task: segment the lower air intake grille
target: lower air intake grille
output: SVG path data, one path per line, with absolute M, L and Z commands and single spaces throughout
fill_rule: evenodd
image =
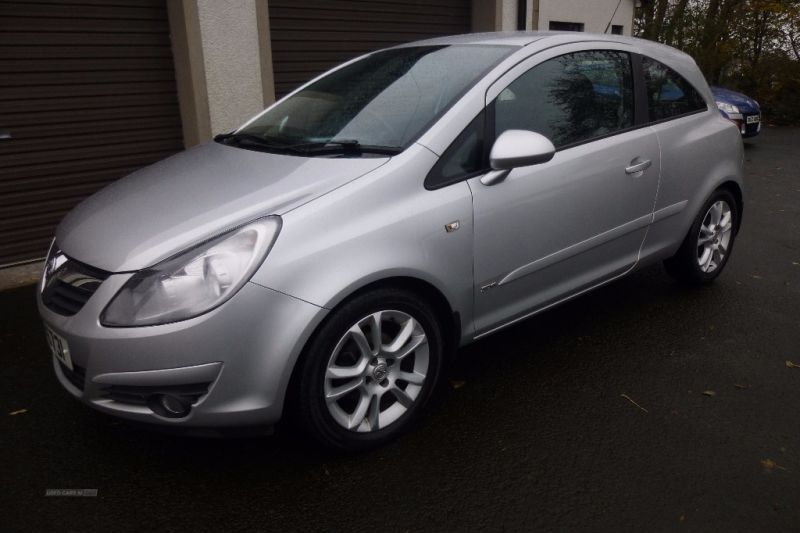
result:
M 85 382 L 86 371 L 83 367 L 73 364 L 73 370 L 71 370 L 59 361 L 60 369 L 69 382 L 79 390 L 83 391 Z

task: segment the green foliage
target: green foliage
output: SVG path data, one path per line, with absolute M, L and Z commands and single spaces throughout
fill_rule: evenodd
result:
M 640 37 L 664 43 L 683 50 L 693 57 L 711 84 L 740 91 L 758 100 L 768 123 L 785 124 L 800 124 L 800 0 L 643 0 L 636 14 L 635 34 Z

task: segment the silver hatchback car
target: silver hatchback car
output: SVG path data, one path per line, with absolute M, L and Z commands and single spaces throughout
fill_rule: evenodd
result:
M 636 39 L 576 33 L 471 34 L 423 41 L 375 52 L 349 62 L 304 85 L 234 131 L 129 175 L 83 202 L 60 223 L 41 281 L 39 303 L 58 379 L 72 395 L 101 411 L 140 422 L 189 429 L 273 426 L 284 414 L 324 445 L 345 450 L 365 449 L 391 439 L 417 419 L 441 375 L 448 355 L 463 345 L 662 259 L 669 273 L 688 283 L 708 283 L 719 275 L 729 258 L 742 215 L 742 142 L 737 128 L 719 114 L 708 86 L 691 58 L 671 48 Z

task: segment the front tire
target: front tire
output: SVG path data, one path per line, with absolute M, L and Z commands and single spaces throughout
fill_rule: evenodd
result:
M 323 446 L 341 451 L 360 451 L 379 446 L 393 439 L 412 425 L 418 418 L 436 385 L 443 361 L 443 338 L 441 328 L 429 305 L 422 299 L 411 293 L 397 289 L 387 288 L 370 291 L 356 297 L 333 312 L 313 338 L 297 370 L 298 374 L 295 390 L 296 417 L 301 428 Z
M 670 275 L 681 282 L 694 285 L 711 283 L 721 274 L 730 256 L 739 225 L 740 209 L 733 194 L 728 189 L 717 189 L 702 207 L 677 253 L 671 258 L 664 261 L 665 268 Z

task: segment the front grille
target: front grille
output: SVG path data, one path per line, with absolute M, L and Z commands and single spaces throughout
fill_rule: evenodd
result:
M 137 405 L 147 405 L 147 401 L 151 396 L 159 394 L 165 394 L 180 397 L 192 404 L 196 403 L 199 399 L 207 393 L 211 382 L 168 386 L 134 386 L 112 385 L 102 391 L 102 395 L 106 398 L 122 403 Z
M 63 374 L 71 384 L 81 391 L 85 390 L 84 389 L 86 374 L 86 369 L 73 363 L 73 370 L 71 370 L 59 361 L 60 368 Z
M 47 308 L 59 314 L 66 316 L 72 316 L 79 312 L 105 279 L 111 274 L 68 258 L 58 251 L 49 259 L 45 269 L 45 285 L 42 295 L 42 301 Z
M 94 292 L 93 290 L 82 287 L 73 286 L 60 280 L 54 280 L 52 284 L 43 295 L 43 301 L 48 308 L 57 313 L 67 316 L 75 315 L 85 304 Z

